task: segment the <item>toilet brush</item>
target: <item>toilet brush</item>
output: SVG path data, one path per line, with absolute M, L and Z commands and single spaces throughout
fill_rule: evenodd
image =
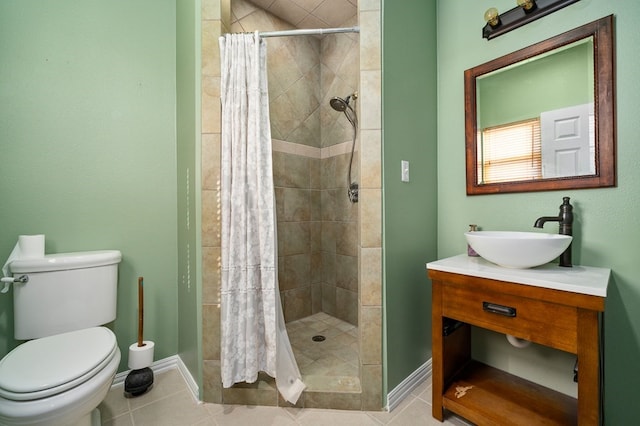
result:
M 143 277 L 138 277 L 138 341 L 129 347 L 129 359 L 128 366 L 132 369 L 125 379 L 124 390 L 125 397 L 133 397 L 141 395 L 148 391 L 152 387 L 154 379 L 153 372 L 149 367 L 153 361 L 154 341 L 143 341 L 144 309 L 144 300 Z

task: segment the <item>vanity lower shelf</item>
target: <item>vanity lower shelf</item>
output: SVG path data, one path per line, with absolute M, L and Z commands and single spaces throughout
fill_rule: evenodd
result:
M 479 425 L 599 425 L 601 418 L 601 355 L 600 316 L 604 310 L 605 292 L 579 293 L 565 290 L 568 288 L 605 289 L 610 271 L 578 266 L 558 274 L 548 266 L 529 271 L 504 271 L 481 260 L 461 256 L 427 264 L 432 284 L 432 416 L 443 422 L 445 410 L 453 412 Z M 527 380 L 480 363 L 471 356 L 471 326 L 518 337 L 575 355 L 580 363 L 576 399 Z M 540 281 L 548 281 L 561 279 L 557 288 L 538 285 Z M 517 278 L 507 282 L 505 276 Z M 529 278 L 535 281 L 531 284 L 527 283 Z
M 462 416 L 475 424 L 560 425 L 577 424 L 578 403 L 576 399 L 476 361 L 471 361 L 462 371 L 455 376 L 452 382 L 446 389 L 442 397 L 442 406 L 447 409 Z

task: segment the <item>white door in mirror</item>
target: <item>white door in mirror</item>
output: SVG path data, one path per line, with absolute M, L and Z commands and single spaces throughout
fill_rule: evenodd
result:
M 542 112 L 540 116 L 541 134 L 541 149 L 543 178 L 547 178 L 595 174 L 595 140 L 593 116 L 593 102 L 550 111 Z

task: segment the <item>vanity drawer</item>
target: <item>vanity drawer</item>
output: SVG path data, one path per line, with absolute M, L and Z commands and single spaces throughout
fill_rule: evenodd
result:
M 498 292 L 472 289 L 467 286 L 450 285 L 448 282 L 443 288 L 442 295 L 442 315 L 497 332 L 509 334 L 548 346 L 572 353 L 577 353 L 577 309 L 570 306 Z

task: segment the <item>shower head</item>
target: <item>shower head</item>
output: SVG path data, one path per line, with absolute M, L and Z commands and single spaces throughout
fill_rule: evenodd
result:
M 339 97 L 335 97 L 331 98 L 329 102 L 331 107 L 335 110 L 339 112 L 345 112 L 348 110 L 354 111 L 349 104 L 350 100 L 356 100 L 358 97 L 358 93 L 354 92 L 346 97 L 346 100 Z
M 339 112 L 343 112 L 347 109 L 350 96 L 346 98 L 346 100 L 339 97 L 335 97 L 331 98 L 329 102 L 331 107 L 335 110 Z

